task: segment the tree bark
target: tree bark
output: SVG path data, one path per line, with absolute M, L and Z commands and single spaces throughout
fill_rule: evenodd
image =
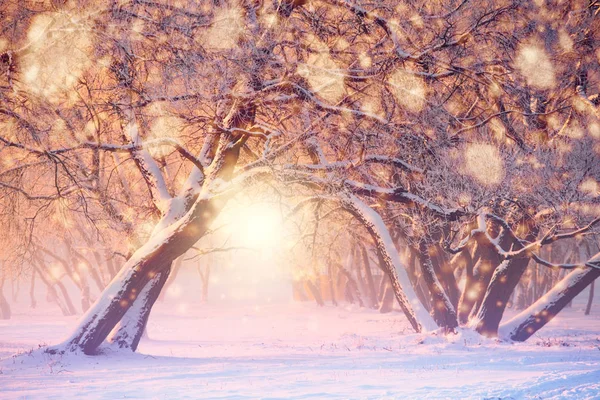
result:
M 488 337 L 495 337 L 498 333 L 498 328 L 507 304 L 512 293 L 515 289 L 527 267 L 529 261 L 528 257 L 523 259 L 513 259 L 503 261 L 501 265 L 495 269 L 481 306 L 475 320 L 476 330 L 481 334 Z M 538 233 L 538 228 L 534 226 L 527 228 L 529 231 L 526 236 L 526 241 L 534 241 Z M 512 246 L 513 250 L 519 250 L 524 246 L 518 241 L 513 241 Z M 508 248 L 508 246 L 502 248 Z
M 43 270 L 44 266 L 40 261 L 37 261 L 38 265 L 35 270 L 47 287 L 48 292 L 52 299 L 59 307 L 64 316 L 68 316 L 75 315 L 76 311 L 66 289 L 62 283 L 58 281 L 51 277 L 47 276 L 45 271 Z M 63 299 L 60 298 L 56 290 L 55 285 L 59 288 L 63 297 Z
M 112 282 L 107 287 L 98 300 L 82 318 L 79 326 L 67 341 L 47 351 L 51 352 L 58 352 L 82 350 L 85 354 L 94 354 L 96 350 L 129 309 L 135 299 L 143 290 L 151 279 L 168 268 L 175 259 L 183 254 L 200 239 L 225 203 L 224 201 L 215 201 L 211 199 L 199 198 L 193 205 L 192 209 L 180 220 L 159 232 L 160 237 L 152 239 L 135 252 L 133 256 L 128 260 Z
M 430 257 L 435 273 L 454 309 L 457 308 L 460 296 L 460 292 L 449 261 L 445 256 L 443 249 L 437 244 L 429 247 L 430 251 Z
M 114 264 L 113 257 L 107 248 L 105 248 L 105 253 L 104 251 L 105 256 L 105 260 L 110 279 L 109 280 L 109 281 L 113 279 L 116 275 L 117 271 Z
M 174 263 L 171 269 L 171 271 L 166 282 L 163 286 L 164 286 L 159 296 L 159 299 L 161 302 L 164 301 L 168 288 L 170 287 L 176 278 L 180 270 L 182 264 L 183 258 L 183 256 L 177 259 Z
M 458 264 L 457 267 L 459 267 L 461 262 L 463 265 L 465 278 L 465 284 L 458 303 L 458 316 L 459 324 L 463 325 L 467 323 L 475 300 L 471 296 L 474 287 L 473 268 L 478 261 L 479 253 L 477 249 L 477 244 L 475 243 L 475 248 L 469 246 L 460 253 L 455 256 L 452 262 Z
M 367 286 L 367 289 L 370 301 L 370 307 L 377 310 L 379 303 L 378 305 L 376 290 L 369 261 L 367 252 L 365 246 L 361 246 L 361 252 L 364 270 L 365 270 L 365 274 Z
M 476 264 L 473 267 L 473 285 L 470 292 L 466 295 L 470 299 L 469 304 L 472 304 L 470 312 L 470 317 L 476 316 L 480 309 L 482 304 L 488 287 L 495 271 L 501 263 L 501 259 L 491 244 L 487 243 L 481 232 L 474 236 L 478 243 L 477 249 L 479 253 Z M 508 239 L 503 235 L 500 239 L 501 245 L 506 244 Z
M 349 295 L 353 300 L 357 301 L 360 307 L 364 307 L 364 305 L 360 292 L 358 285 L 355 279 L 353 278 L 351 273 L 345 268 L 341 265 L 337 265 L 338 270 L 346 277 L 347 281 L 346 285 L 346 289 Z
M 35 278 L 36 272 L 34 267 L 32 271 L 29 294 L 30 300 L 30 308 L 35 309 L 37 304 L 35 296 Z
M 165 270 L 157 274 L 146 286 L 139 295 L 135 298 L 134 303 L 111 333 L 108 341 L 118 348 L 126 348 L 135 352 L 146 328 L 147 324 L 152 308 L 169 277 L 170 267 Z
M 456 312 L 450 300 L 444 290 L 438 279 L 433 266 L 430 253 L 430 245 L 423 239 L 419 244 L 419 258 L 424 279 L 426 283 L 430 293 L 433 317 L 438 326 L 447 330 L 454 330 L 458 325 L 458 321 Z
M 590 289 L 590 290 L 586 307 L 584 315 L 590 315 L 594 297 L 594 292 L 595 280 L 591 282 Z
M 333 305 L 336 306 L 338 305 L 336 298 L 333 270 L 334 269 L 331 260 L 328 264 L 328 280 L 329 288 L 331 296 L 331 300 Z
M 409 277 L 405 268 L 402 264 L 395 246 L 387 228 L 383 222 L 380 215 L 368 206 L 361 200 L 357 197 L 353 195 L 348 195 L 348 197 L 342 201 L 343 207 L 351 214 L 357 218 L 367 230 L 375 243 L 381 263 L 390 279 L 395 296 L 400 306 L 412 327 L 417 332 L 421 332 L 423 328 L 428 329 L 434 329 L 435 323 L 429 314 L 422 306 L 415 292 Z M 403 276 L 401 285 L 399 275 Z
M 503 336 L 507 337 L 515 341 L 525 341 L 543 327 L 550 321 L 570 302 L 600 275 L 600 269 L 594 268 L 586 268 L 584 269 L 577 269 L 571 272 L 564 278 L 550 291 L 529 307 L 502 326 Z
M 0 281 L 0 319 L 5 320 L 7 320 L 11 318 L 11 310 L 10 305 L 5 297 L 3 293 L 3 285 L 4 287 L 5 278 L 4 274 L 2 274 L 2 278 Z
M 393 310 L 394 296 L 393 288 L 389 282 L 386 282 L 385 287 L 382 298 L 381 299 L 381 305 L 379 309 L 380 314 L 381 313 L 388 313 L 392 311 Z
M 313 282 L 309 279 L 306 280 L 306 285 L 308 286 L 309 290 L 317 303 L 320 306 L 325 306 L 322 296 L 320 292 L 320 288 Z

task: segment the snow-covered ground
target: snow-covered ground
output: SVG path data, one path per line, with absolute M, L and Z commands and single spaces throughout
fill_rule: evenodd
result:
M 108 353 L 100 356 L 51 356 L 35 350 L 41 345 L 59 342 L 76 323 L 76 317 L 59 317 L 55 309 L 33 310 L 16 307 L 13 319 L 0 323 L 0 398 L 98 398 L 107 399 L 130 398 L 225 398 L 229 399 L 282 398 L 412 398 L 442 399 L 446 398 L 503 399 L 600 399 L 600 310 L 585 318 L 579 304 L 567 310 L 527 343 L 500 343 L 482 338 L 467 331 L 447 337 L 413 334 L 400 313 L 387 314 L 351 307 L 318 307 L 313 304 L 288 303 L 256 306 L 187 304 L 179 305 L 172 301 L 157 304 L 149 323 L 149 339 L 144 339 L 137 354 Z

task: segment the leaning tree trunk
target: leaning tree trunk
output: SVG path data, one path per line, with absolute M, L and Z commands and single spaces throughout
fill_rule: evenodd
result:
M 144 245 L 136 251 L 105 290 L 97 301 L 82 318 L 79 326 L 71 336 L 62 344 L 47 350 L 51 352 L 58 352 L 82 350 L 85 354 L 94 354 L 96 350 L 131 307 L 137 297 L 144 289 L 150 280 L 170 267 L 171 263 L 178 257 L 182 255 L 197 242 L 208 229 L 211 222 L 224 205 L 225 201 L 203 198 L 199 198 L 185 216 L 175 223 L 160 231 Z
M 390 279 L 395 296 L 400 306 L 412 327 L 417 332 L 421 332 L 424 327 L 426 330 L 435 329 L 436 325 L 430 314 L 422 306 L 415 292 L 405 267 L 402 263 L 399 256 L 397 248 L 394 244 L 389 232 L 380 215 L 361 200 L 354 195 L 349 194 L 342 201 L 343 207 L 359 221 L 367 230 L 375 243 L 378 253 L 386 272 Z
M 507 304 L 512 294 L 526 269 L 529 262 L 528 258 L 518 259 L 505 260 L 495 270 L 486 292 L 481 306 L 475 320 L 476 331 L 485 336 L 494 337 L 498 335 L 498 328 Z M 538 232 L 538 228 L 533 226 L 526 236 L 526 240 L 531 241 L 535 240 Z M 524 246 L 518 241 L 514 241 L 511 248 L 515 251 L 520 249 Z
M 454 330 L 458 325 L 458 321 L 455 309 L 443 288 L 438 279 L 431 259 L 430 246 L 424 239 L 419 244 L 419 252 L 418 256 L 420 261 L 423 277 L 426 283 L 430 293 L 433 317 L 438 326 L 447 330 Z
M 500 328 L 503 337 L 516 341 L 525 341 L 550 321 L 570 302 L 600 275 L 600 269 L 596 268 L 587 268 L 583 269 L 577 269 L 571 272 L 557 284 L 554 288 L 525 310 L 504 324 Z
M 173 261 L 189 250 L 208 230 L 211 224 L 233 194 L 233 189 L 219 196 L 212 194 L 208 187 L 217 180 L 230 181 L 242 147 L 247 137 L 240 137 L 230 134 L 220 133 L 218 146 L 212 162 L 205 172 L 199 195 L 180 198 L 183 203 L 172 201 L 149 240 L 130 257 L 93 306 L 88 310 L 71 336 L 62 344 L 46 349 L 51 353 L 70 351 L 82 351 L 86 354 L 94 354 L 99 347 L 132 306 L 151 280 L 171 267 Z M 253 119 L 252 107 L 248 108 L 236 102 L 223 122 L 224 126 L 245 126 Z M 133 310 L 138 314 L 132 317 L 141 322 L 144 318 L 144 306 Z M 180 208 L 185 212 L 181 217 Z M 140 303 L 149 304 L 155 301 Z
M 161 302 L 165 300 L 165 297 L 168 290 L 175 280 L 181 268 L 183 260 L 183 257 L 179 257 L 174 263 L 174 264 L 171 269 L 171 271 L 167 280 L 163 286 L 163 290 L 161 292 L 159 296 L 159 299 Z
M 460 291 L 452 270 L 450 262 L 445 256 L 444 252 L 440 245 L 437 244 L 430 247 L 430 258 L 437 277 L 455 310 L 457 309 L 460 296 Z
M 419 272 L 420 268 L 420 264 L 418 255 L 419 251 L 410 245 L 406 246 L 407 254 L 407 264 L 406 269 L 416 294 L 420 301 L 423 306 L 427 309 L 431 309 L 431 303 L 427 288 L 425 287 L 426 285 L 421 278 L 423 274 Z
M 585 311 L 584 315 L 590 315 L 594 297 L 594 291 L 595 281 L 592 281 L 590 288 L 589 297 L 588 295 L 588 300 Z
M 118 348 L 126 348 L 135 352 L 142 337 L 148 321 L 152 307 L 158 298 L 170 274 L 170 268 L 159 273 L 147 284 L 139 295 L 135 299 L 131 307 L 123 317 L 119 323 L 112 331 L 108 341 Z
M 483 233 L 479 232 L 476 236 L 478 243 L 479 258 L 473 268 L 473 285 L 471 289 L 472 293 L 467 295 L 472 305 L 470 317 L 476 317 L 483 303 L 486 293 L 488 287 L 495 271 L 502 262 L 497 252 L 490 243 L 487 243 Z M 499 238 L 501 246 L 504 246 L 508 240 L 505 234 Z
M 463 271 L 464 279 L 465 280 L 464 287 L 459 298 L 457 309 L 458 319 L 459 324 L 463 325 L 467 323 L 473 305 L 468 303 L 469 290 L 471 290 L 474 284 L 473 279 L 473 265 L 478 259 L 474 258 L 476 251 L 470 245 L 454 256 L 450 261 L 453 267 L 454 271 Z

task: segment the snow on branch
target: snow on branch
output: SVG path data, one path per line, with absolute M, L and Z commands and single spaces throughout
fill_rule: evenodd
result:
M 325 171 L 348 170 L 353 169 L 365 163 L 371 163 L 389 165 L 396 167 L 409 172 L 420 174 L 424 173 L 423 169 L 414 166 L 398 158 L 379 155 L 372 155 L 364 157 L 362 164 L 360 160 L 352 161 L 348 160 L 314 164 L 295 164 L 294 167 L 301 170 L 312 171 Z
M 527 243 L 516 236 L 508 224 L 501 218 L 493 214 L 485 214 L 485 218 L 489 218 L 499 223 L 505 231 L 509 233 L 513 237 L 521 242 L 524 247 L 515 251 L 506 251 L 494 240 L 490 238 L 490 243 L 494 245 L 499 254 L 503 259 L 528 258 L 533 256 L 535 252 L 545 245 L 564 239 L 573 238 L 584 234 L 590 231 L 600 221 L 600 217 L 595 219 L 585 226 L 571 232 L 560 234 L 553 234 L 553 229 L 548 232 L 539 240 L 531 243 Z
M 378 198 L 378 199 L 402 203 L 410 205 L 416 205 L 424 208 L 438 215 L 451 220 L 456 220 L 465 214 L 457 209 L 447 209 L 437 205 L 428 200 L 407 191 L 403 187 L 389 188 L 384 188 L 351 180 L 344 181 L 345 186 L 355 194 Z
M 595 257 L 583 263 L 567 263 L 561 264 L 553 263 L 542 258 L 535 253 L 545 245 L 553 243 L 559 240 L 578 237 L 589 234 L 591 229 L 600 222 L 600 217 L 593 220 L 584 227 L 569 232 L 558 234 L 554 233 L 555 229 L 551 229 L 539 240 L 533 242 L 529 242 L 518 237 L 506 220 L 492 213 L 480 213 L 477 218 L 478 227 L 472 230 L 468 234 L 455 249 L 445 245 L 444 249 L 454 254 L 458 253 L 464 249 L 476 233 L 483 233 L 482 237 L 493 247 L 502 260 L 506 260 L 526 258 L 530 258 L 539 264 L 551 268 L 569 269 L 587 268 L 585 267 L 600 269 L 600 260 Z M 498 238 L 492 238 L 487 230 L 486 220 L 490 220 L 498 224 L 503 229 L 501 235 L 509 235 L 512 240 L 521 244 L 523 246 L 518 250 L 504 250 L 500 245 Z
M 167 212 L 169 201 L 172 199 L 161 171 L 156 162 L 143 146 L 135 116 L 133 112 L 129 110 L 129 120 L 125 128 L 125 131 L 131 141 L 133 147 L 130 152 L 143 177 L 146 182 L 151 194 L 154 203 L 157 209 L 162 213 Z
M 125 152 L 140 151 L 150 147 L 169 146 L 173 147 L 182 157 L 190 161 L 203 172 L 204 167 L 200 160 L 196 157 L 180 143 L 178 141 L 171 138 L 159 138 L 146 141 L 142 144 L 136 144 L 132 143 L 125 145 L 104 144 L 92 142 L 84 142 L 74 148 L 56 150 L 50 153 L 57 154 L 62 153 L 79 148 L 88 148 L 101 150 L 111 152 Z

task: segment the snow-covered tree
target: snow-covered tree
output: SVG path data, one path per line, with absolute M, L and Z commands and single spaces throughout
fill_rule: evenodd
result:
M 580 2 L 550 4 L 523 1 L 445 2 L 275 1 L 159 1 L 145 0 L 98 2 L 85 0 L 28 4 L 6 1 L 0 9 L 7 18 L 0 24 L 0 62 L 2 66 L 0 132 L 3 156 L 0 187 L 14 203 L 21 232 L 34 232 L 22 245 L 24 255 L 41 269 L 40 253 L 59 262 L 62 255 L 41 250 L 52 231 L 50 223 L 33 224 L 32 215 L 50 215 L 55 208 L 65 213 L 64 229 L 77 226 L 76 240 L 93 249 L 96 240 L 111 253 L 123 253 L 125 261 L 113 278 L 108 262 L 104 273 L 112 279 L 67 341 L 50 351 L 82 351 L 91 355 L 106 341 L 135 351 L 153 305 L 167 281 L 173 263 L 209 233 L 211 225 L 232 198 L 250 187 L 276 187 L 294 213 L 305 212 L 314 231 L 329 225 L 341 230 L 352 219 L 345 246 L 353 247 L 352 262 L 368 264 L 371 249 L 389 282 L 391 292 L 416 332 L 440 328 L 447 332 L 467 323 L 484 335 L 497 335 L 502 315 L 530 260 L 550 268 L 578 268 L 511 323 L 510 337 L 521 341 L 543 325 L 598 275 L 597 257 L 576 266 L 542 259 L 538 250 L 553 242 L 591 233 L 597 218 L 600 123 L 598 119 L 597 5 Z M 66 271 L 85 259 L 69 239 L 60 241 Z M 86 284 L 82 275 L 74 269 L 85 302 Z M 466 286 L 461 293 L 456 277 L 462 270 Z M 344 260 L 328 258 L 344 274 Z M 127 240 L 101 239 L 115 233 Z M 99 287 L 109 280 L 97 272 Z M 327 246 L 334 248 L 335 237 L 329 234 Z

